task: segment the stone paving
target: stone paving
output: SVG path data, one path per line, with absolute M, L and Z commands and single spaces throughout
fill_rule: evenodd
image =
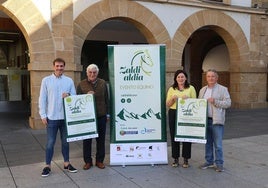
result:
M 45 130 L 34 130 L 29 128 L 27 112 L 16 110 L 11 113 L 0 110 L 0 188 L 13 188 L 17 187 L 24 188 L 49 187 L 58 188 L 81 188 L 85 187 L 98 188 L 102 188 L 106 187 L 113 188 L 174 188 L 183 187 L 192 188 L 233 188 L 268 188 L 268 109 L 243 110 L 237 110 L 231 109 L 227 111 L 224 140 L 223 144 L 224 148 L 225 167 L 225 171 L 221 173 L 216 172 L 212 169 L 202 170 L 197 167 L 204 162 L 204 144 L 193 144 L 192 149 L 192 159 L 189 161 L 191 166 L 187 169 L 180 167 L 174 168 L 169 165 L 157 165 L 125 166 L 109 166 L 109 128 L 107 131 L 107 153 L 105 161 L 106 168 L 102 170 L 94 167 L 87 171 L 82 170 L 83 163 L 82 154 L 82 141 L 70 143 L 70 158 L 73 165 L 78 169 L 77 173 L 72 174 L 63 170 L 63 165 L 59 142 L 56 143 L 51 175 L 45 178 L 41 178 L 41 172 L 44 166 L 44 162 L 46 135 Z M 168 150 L 169 162 L 172 162 L 170 155 L 169 136 L 168 137 Z

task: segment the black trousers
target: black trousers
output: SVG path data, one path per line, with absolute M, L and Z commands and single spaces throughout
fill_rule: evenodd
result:
M 174 140 L 175 134 L 176 128 L 175 130 L 176 122 L 176 110 L 172 109 L 169 109 L 168 113 L 169 121 L 170 134 L 171 140 L 172 158 L 177 159 L 180 157 L 180 146 L 181 142 L 175 142 Z M 182 142 L 182 157 L 188 159 L 192 158 L 191 157 L 191 145 L 193 145 L 189 142 Z
M 97 118 L 97 126 L 99 138 L 96 138 L 96 162 L 103 162 L 105 157 L 105 142 L 106 126 L 107 118 L 106 116 L 102 116 Z M 83 154 L 84 162 L 87 163 L 92 163 L 92 154 L 91 156 L 92 150 L 92 139 L 87 139 L 83 140 Z

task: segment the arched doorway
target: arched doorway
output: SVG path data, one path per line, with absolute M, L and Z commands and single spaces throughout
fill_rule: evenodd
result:
M 205 79 L 204 74 L 208 69 L 212 68 L 217 70 L 219 74 L 219 83 L 229 88 L 230 81 L 229 66 L 230 62 L 228 50 L 224 41 L 220 35 L 216 33 L 213 29 L 208 26 L 204 26 L 193 33 L 188 40 L 184 50 L 183 56 L 182 65 L 186 71 L 190 76 L 190 81 L 195 87 L 198 92 L 206 83 Z
M 223 12 L 207 10 L 203 10 L 195 13 L 186 19 L 184 21 L 177 30 L 172 41 L 172 46 L 176 46 L 172 58 L 177 60 L 180 65 L 185 65 L 190 72 L 191 82 L 194 83 L 197 90 L 202 86 L 202 75 L 203 71 L 202 68 L 203 60 L 210 50 L 219 45 L 225 45 L 228 50 L 230 62 L 229 65 L 229 70 L 227 76 L 227 83 L 229 90 L 232 100 L 232 106 L 234 108 L 243 106 L 245 102 L 241 97 L 243 94 L 240 90 L 242 83 L 241 77 L 243 74 L 241 70 L 251 71 L 250 64 L 250 52 L 248 43 L 248 39 L 244 31 L 235 20 Z M 192 53 L 197 53 L 197 58 L 194 59 L 195 54 Z M 191 49 L 194 45 L 197 47 Z M 232 28 L 229 28 L 231 24 Z M 212 18 L 214 19 L 207 19 Z
M 0 107 L 1 111 L 26 111 L 29 116 L 30 108 L 30 77 L 28 69 L 27 71 L 29 60 L 29 51 L 28 46 L 24 37 L 21 31 L 14 21 L 7 15 L 3 12 L 0 11 L 0 49 L 0 105 L 3 107 Z
M 89 33 L 84 43 L 82 48 L 81 59 L 81 63 L 83 67 L 83 70 L 81 74 L 81 79 L 87 78 L 85 72 L 88 65 L 92 63 L 97 64 L 100 70 L 99 77 L 109 82 L 108 71 L 108 59 L 107 54 L 108 56 L 107 46 L 110 44 L 146 44 L 148 43 L 146 39 L 143 35 L 135 26 L 128 22 L 117 18 L 108 19 L 101 22 L 92 29 Z
M 81 62 L 85 57 L 80 56 L 85 54 L 82 52 L 82 48 L 86 40 L 90 40 L 105 41 L 115 42 L 121 44 L 138 44 L 142 43 L 155 44 L 165 44 L 170 45 L 170 38 L 168 33 L 165 27 L 159 19 L 155 14 L 145 7 L 134 1 L 113 1 L 113 6 L 106 6 L 110 5 L 109 0 L 103 0 L 89 7 L 76 17 L 74 21 L 74 34 L 75 58 L 75 62 Z M 171 50 L 167 50 L 166 56 L 168 60 L 171 54 Z M 102 35 L 104 31 L 108 35 L 106 36 Z M 114 39 L 117 35 L 120 39 Z M 102 7 L 106 7 L 104 12 Z M 138 35 L 142 39 L 137 39 Z M 134 35 L 135 40 L 131 39 Z M 93 17 L 96 19 L 88 19 Z M 99 31 L 103 28 L 103 32 Z M 114 38 L 106 38 L 112 36 Z M 131 30 L 127 29 L 131 28 Z M 122 36 L 122 32 L 124 33 Z M 98 36 L 101 35 L 102 37 Z
M 27 64 L 27 68 L 23 71 L 27 71 L 29 75 L 29 92 L 30 94 L 29 101 L 26 102 L 27 106 L 23 104 L 21 106 L 21 110 L 29 109 L 27 115 L 29 119 L 29 124 L 31 128 L 43 128 L 38 111 L 38 96 L 40 88 L 41 79 L 52 71 L 47 64 L 56 55 L 55 51 L 55 47 L 52 34 L 49 25 L 45 20 L 38 8 L 37 8 L 32 0 L 26 0 L 22 2 L 12 1 L 5 3 L 0 4 L 0 11 L 3 13 L 11 20 L 15 23 L 16 28 L 20 33 L 21 38 L 24 38 L 24 42 L 25 50 L 21 50 L 21 53 L 24 53 Z M 19 106 L 15 105 L 10 111 L 15 112 L 19 110 Z M 23 7 L 23 9 L 17 9 L 13 7 Z M 15 76 L 11 79 L 17 80 L 17 76 Z M 16 49 L 23 47 L 18 45 Z

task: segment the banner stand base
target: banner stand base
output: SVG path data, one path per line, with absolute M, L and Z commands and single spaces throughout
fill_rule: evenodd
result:
M 126 143 L 110 144 L 110 165 L 120 165 L 124 168 L 128 165 L 149 165 L 154 166 L 157 164 L 168 164 L 167 146 L 167 142 L 155 142 L 153 143 Z

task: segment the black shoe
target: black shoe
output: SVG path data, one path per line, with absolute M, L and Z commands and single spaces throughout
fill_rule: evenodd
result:
M 72 173 L 76 173 L 77 171 L 76 167 L 75 169 L 71 164 L 68 164 L 68 166 L 64 166 L 64 169 L 66 169 L 70 172 Z
M 43 170 L 41 175 L 43 176 L 41 177 L 45 177 L 49 176 L 51 169 L 49 167 L 45 167 Z
M 215 171 L 218 172 L 224 172 L 224 170 L 223 166 L 216 166 Z

